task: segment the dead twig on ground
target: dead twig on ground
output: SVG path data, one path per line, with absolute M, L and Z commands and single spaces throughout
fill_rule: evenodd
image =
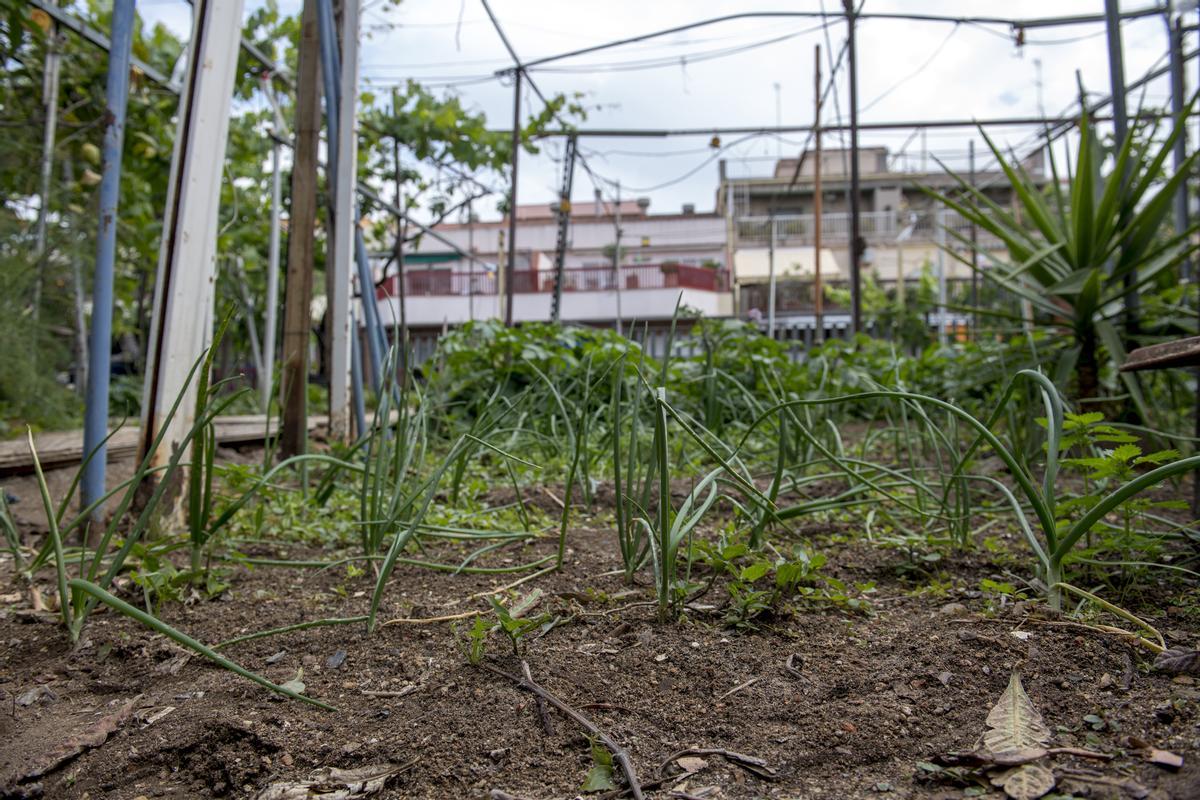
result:
M 644 795 L 631 759 L 627 751 L 618 744 L 585 716 L 562 700 L 527 677 L 517 676 L 486 663 L 480 663 L 481 667 L 515 683 L 521 688 L 537 695 L 570 718 L 583 728 L 612 753 L 614 761 L 620 766 L 625 776 L 629 791 L 636 800 L 644 800 Z M 530 675 L 527 665 L 522 661 L 524 675 Z
M 581 704 L 579 708 L 606 710 L 615 710 L 630 714 L 635 713 L 626 706 L 610 703 L 598 702 L 592 703 Z
M 399 698 L 407 696 L 420 690 L 422 686 L 412 684 L 399 690 L 361 690 L 363 695 L 374 697 L 389 698 Z
M 989 766 L 1013 767 L 1035 762 L 1049 756 L 1068 756 L 1103 761 L 1111 761 L 1115 756 L 1106 753 L 1071 747 L 1056 747 L 1050 748 L 1031 747 L 1022 749 L 997 752 L 975 751 L 950 753 L 936 757 L 932 760 L 939 765 L 953 767 L 967 766 L 972 767 Z
M 764 759 L 719 748 L 687 748 L 671 755 L 659 765 L 657 775 L 663 776 L 667 768 L 678 759 L 692 755 L 716 755 L 754 775 L 766 780 L 775 780 L 779 777 L 777 771 L 769 767 Z
M 716 701 L 721 701 L 742 690 L 745 689 L 758 682 L 761 678 L 756 676 L 729 690 L 717 697 Z
M 451 607 L 475 600 L 494 596 L 519 586 L 531 580 L 554 571 L 557 567 L 551 566 L 537 571 L 504 585 L 472 594 L 465 598 L 448 603 L 445 607 Z
M 565 504 L 563 500 L 558 497 L 547 487 L 543 486 L 542 491 L 554 501 L 561 509 L 565 509 Z
M 539 694 L 535 693 L 535 700 L 538 713 L 542 726 L 547 736 L 551 736 L 555 733 L 546 707 L 544 698 Z M 522 674 L 526 682 L 533 684 L 533 681 L 529 666 L 526 661 L 521 661 Z
M 473 611 L 457 614 L 434 617 L 418 618 L 396 618 L 382 622 L 382 626 L 397 625 L 417 625 L 434 624 L 459 620 L 488 613 L 485 611 Z
M 783 666 L 784 671 L 793 677 L 804 680 L 805 677 L 796 663 L 802 660 L 798 653 L 792 653 L 786 659 Z

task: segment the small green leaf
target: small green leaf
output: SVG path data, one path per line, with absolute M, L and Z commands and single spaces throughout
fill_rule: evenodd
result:
M 297 694 L 303 694 L 306 688 L 306 684 L 302 680 L 303 672 L 303 668 L 298 668 L 296 675 L 293 679 L 281 684 L 282 688 Z
M 597 764 L 590 769 L 583 783 L 579 790 L 583 792 L 596 792 L 613 790 L 617 788 L 613 778 L 613 767 Z
M 770 569 L 770 564 L 764 561 L 760 561 L 743 568 L 740 572 L 740 579 L 748 583 L 752 583 L 765 576 Z

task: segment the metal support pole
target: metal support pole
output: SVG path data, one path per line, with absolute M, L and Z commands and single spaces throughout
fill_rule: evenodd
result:
M 775 254 L 776 224 L 773 210 L 768 217 L 768 264 L 769 268 L 768 289 L 768 303 L 767 334 L 769 338 L 775 339 L 776 315 L 776 283 Z
M 1118 0 L 1105 0 L 1105 11 L 1110 79 L 1113 110 L 1114 136 L 1114 146 L 1118 150 L 1122 147 L 1128 134 L 1128 127 L 1122 41 L 1121 39 L 1119 5 Z M 1139 300 L 1136 288 L 1137 277 L 1135 268 L 1124 277 L 1125 295 L 1125 330 L 1127 338 L 1137 334 L 1139 326 Z M 1128 175 L 1122 175 L 1120 180 L 1125 181 Z
M 351 296 L 351 264 L 354 258 L 356 218 L 353 187 L 356 173 L 356 144 L 354 132 L 354 114 L 357 86 L 351 82 L 347 91 L 347 79 L 356 81 L 357 64 L 358 0 L 348 0 L 343 5 L 342 48 L 344 58 L 339 58 L 332 0 L 320 0 L 318 18 L 322 49 L 322 69 L 328 137 L 328 160 L 332 200 L 331 239 L 327 259 L 328 278 L 329 370 L 329 436 L 336 441 L 348 441 L 350 429 L 350 404 L 351 356 L 349 316 Z
M 614 259 L 614 284 L 616 295 L 616 313 L 615 328 L 618 335 L 623 335 L 622 313 L 621 276 L 620 272 L 622 259 L 622 241 L 623 231 L 621 225 L 621 185 L 619 179 L 616 183 L 615 230 L 616 237 Z
M 1183 113 L 1186 101 L 1186 84 L 1184 73 L 1182 17 L 1176 16 L 1174 20 L 1168 20 L 1170 40 L 1171 112 L 1177 117 Z M 1186 181 L 1179 187 L 1174 204 L 1174 222 L 1177 233 L 1186 230 L 1188 226 L 1188 185 Z M 1173 162 L 1176 173 L 1180 170 L 1187 157 L 1187 135 L 1180 135 L 1176 140 L 1173 151 Z M 1190 280 L 1192 263 L 1190 258 L 1182 263 L 1183 280 Z
M 467 259 L 468 275 L 469 319 L 472 323 L 475 319 L 474 303 L 475 287 L 475 263 L 473 259 Z M 474 237 L 474 224 L 473 203 L 469 200 L 466 207 L 467 217 L 468 239 L 468 252 L 473 256 L 475 252 Z
M 848 26 L 847 55 L 849 90 L 850 146 L 850 196 L 849 200 L 851 221 L 850 243 L 851 269 L 852 331 L 856 334 L 862 331 L 861 271 L 861 262 L 864 249 L 860 226 L 860 180 L 858 138 L 858 103 L 855 22 L 855 13 L 852 0 L 842 0 Z
M 111 371 L 112 320 L 116 234 L 122 155 L 135 10 L 134 0 L 114 0 L 106 89 L 106 107 L 102 155 L 102 176 L 99 193 L 99 221 L 93 295 L 83 453 L 91 458 L 85 468 L 81 484 L 82 504 L 85 508 L 103 496 L 105 490 L 107 429 L 109 404 L 108 396 Z
M 978 229 L 972 218 L 969 229 L 971 266 L 972 270 L 971 279 L 972 333 L 976 335 L 978 327 L 978 315 L 976 310 L 979 306 L 978 243 Z M 975 141 L 971 139 L 968 147 L 969 171 L 969 185 L 974 188 L 976 180 Z
M 514 78 L 513 89 L 513 126 L 511 134 L 511 183 L 509 199 L 509 222 L 505 282 L 505 302 L 504 321 L 506 326 L 511 327 L 513 323 L 514 279 L 516 251 L 517 212 L 518 192 L 518 168 L 520 144 L 520 99 L 522 71 L 519 66 L 513 73 Z
M 57 123 L 60 76 L 62 37 L 52 22 L 47 37 L 47 48 L 43 81 L 43 100 L 45 111 L 43 146 L 40 170 L 39 210 L 36 225 L 35 254 L 39 262 L 35 283 L 32 313 L 35 320 L 40 316 L 41 296 L 45 278 L 45 253 L 47 245 L 47 231 Z
M 1177 117 L 1182 114 L 1186 103 L 1186 89 L 1183 29 L 1182 17 L 1177 15 L 1172 20 L 1168 15 L 1167 20 L 1169 36 L 1171 103 L 1172 114 Z M 1186 180 L 1180 187 L 1174 201 L 1174 222 L 1176 231 L 1186 230 L 1189 224 L 1188 201 L 1189 186 Z M 1187 134 L 1178 137 L 1173 148 L 1173 167 L 1178 172 L 1187 156 Z M 1196 393 L 1193 410 L 1195 435 L 1200 439 L 1200 370 L 1193 370 L 1193 376 L 1196 382 Z M 1195 277 L 1200 276 L 1200 270 L 1196 270 L 1192 258 L 1187 258 L 1181 265 L 1181 282 L 1185 285 Z M 1200 478 L 1193 478 L 1192 513 L 1200 512 Z M 1178 124 L 1185 125 L 1185 121 L 1181 120 Z
M 355 426 L 355 439 L 362 439 L 367 433 L 363 376 L 362 347 L 359 329 L 353 309 L 350 313 L 351 347 L 351 381 Z
M 187 74 L 180 97 L 179 120 L 174 147 L 155 288 L 142 413 L 141 452 L 145 454 L 160 432 L 177 397 L 184 396 L 153 457 L 153 465 L 164 464 L 183 442 L 192 425 L 197 380 L 184 387 L 189 372 L 211 341 L 220 194 L 234 83 L 237 69 L 239 35 L 243 8 L 243 0 L 196 0 Z
M 935 214 L 935 233 L 937 249 L 936 267 L 937 271 L 938 295 L 937 321 L 938 331 L 938 343 L 943 346 L 947 343 L 946 317 L 947 293 L 945 255 L 946 241 L 946 232 L 945 228 L 946 210 L 944 204 L 938 203 Z
M 274 138 L 272 145 L 271 220 L 270 224 L 263 346 L 263 373 L 260 377 L 260 405 L 264 412 L 268 412 L 272 395 L 275 365 L 280 255 L 282 192 L 281 147 L 279 139 Z M 279 105 L 275 101 L 273 91 L 269 85 L 264 87 L 271 99 L 274 110 L 274 122 L 273 131 L 278 138 L 284 135 L 284 125 Z
M 557 218 L 554 289 L 551 307 L 551 321 L 556 324 L 560 322 L 566 252 L 570 230 L 571 200 L 577 141 L 574 137 L 568 137 L 564 152 L 563 176 L 561 185 Z
M 815 158 L 814 163 L 813 239 L 814 243 L 814 280 L 813 289 L 814 311 L 814 342 L 820 344 L 824 339 L 823 294 L 821 267 L 823 197 L 822 178 L 822 143 L 821 128 L 822 95 L 821 78 L 821 52 L 819 43 L 815 47 L 814 88 L 815 105 L 813 129 Z
M 398 319 L 399 331 L 395 332 L 394 339 L 398 354 L 402 386 L 407 386 L 409 370 L 408 358 L 409 354 L 408 347 L 409 338 L 407 320 L 407 292 L 405 268 L 405 257 L 403 245 L 406 235 L 406 221 L 403 213 L 396 218 L 397 230 L 396 244 L 394 253 L 398 275 L 397 288 Z M 405 208 L 401 177 L 400 145 L 398 138 L 393 138 L 393 156 L 395 171 L 395 204 L 402 213 Z M 394 104 L 398 94 L 394 93 L 393 98 Z

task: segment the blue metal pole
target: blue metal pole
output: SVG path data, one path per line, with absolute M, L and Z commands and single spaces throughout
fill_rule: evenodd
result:
M 85 507 L 104 495 L 106 470 L 106 447 L 104 443 L 108 428 L 115 248 L 124 132 L 126 116 L 132 40 L 135 20 L 135 0 L 114 0 L 106 91 L 107 105 L 102 153 L 102 176 L 99 193 L 99 218 L 93 296 L 83 453 L 90 456 L 82 480 L 82 502 Z
M 367 434 L 367 426 L 366 422 L 364 388 L 362 372 L 362 348 L 355 314 L 351 311 L 350 315 L 351 345 L 351 375 L 354 411 L 357 430 L 357 439 L 362 440 Z
M 317 0 L 317 11 L 318 35 L 320 45 L 321 69 L 325 100 L 325 112 L 327 127 L 327 147 L 326 170 L 329 184 L 332 188 L 337 179 L 336 171 L 338 142 L 338 129 L 337 110 L 340 94 L 338 83 L 340 68 L 336 40 L 336 30 L 331 0 Z
M 340 59 L 338 50 L 332 0 L 318 0 L 318 22 L 328 138 L 327 143 L 327 173 L 331 187 L 337 183 L 336 166 L 339 139 L 338 134 L 337 109 L 340 103 Z M 378 394 L 380 387 L 384 339 L 374 295 L 374 288 L 364 239 L 359 228 L 355 224 L 355 259 L 357 269 L 371 364 L 371 381 L 373 390 Z M 358 207 L 355 201 L 355 217 Z

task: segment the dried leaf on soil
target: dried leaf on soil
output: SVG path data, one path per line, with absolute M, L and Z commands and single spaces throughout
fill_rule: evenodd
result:
M 1200 674 L 1200 650 L 1190 650 L 1170 649 L 1158 654 L 1154 663 L 1154 669 L 1172 674 Z
M 1173 770 L 1177 770 L 1183 766 L 1184 760 L 1182 756 L 1172 752 L 1156 748 L 1148 748 L 1144 753 L 1144 758 L 1151 763 Z
M 1007 688 L 986 718 L 987 731 L 982 736 L 983 748 L 989 752 L 996 753 L 1044 746 L 1050 740 L 1050 732 L 1044 723 L 1040 714 L 1024 690 L 1018 672 L 1013 672 Z
M 1012 800 L 1036 800 L 1051 791 L 1055 785 L 1055 779 L 1053 773 L 1048 769 L 1036 764 L 1027 764 L 1004 771 L 991 778 L 992 784 L 1001 787 Z
M 57 745 L 43 751 L 32 759 L 19 780 L 23 781 L 42 776 L 90 748 L 98 747 L 131 716 L 142 696 L 138 695 L 121 706 L 116 710 L 102 717 L 93 724 L 72 733 Z
M 406 769 L 410 765 L 399 765 L 387 763 L 347 770 L 333 768 L 317 770 L 308 780 L 279 782 L 269 785 L 256 796 L 256 800 L 307 800 L 311 798 L 323 800 L 352 800 L 377 794 L 384 788 L 388 780 Z
M 293 692 L 297 694 L 303 694 L 306 688 L 306 684 L 302 681 L 303 673 L 303 668 L 298 668 L 296 675 L 293 679 L 281 684 L 282 688 Z

